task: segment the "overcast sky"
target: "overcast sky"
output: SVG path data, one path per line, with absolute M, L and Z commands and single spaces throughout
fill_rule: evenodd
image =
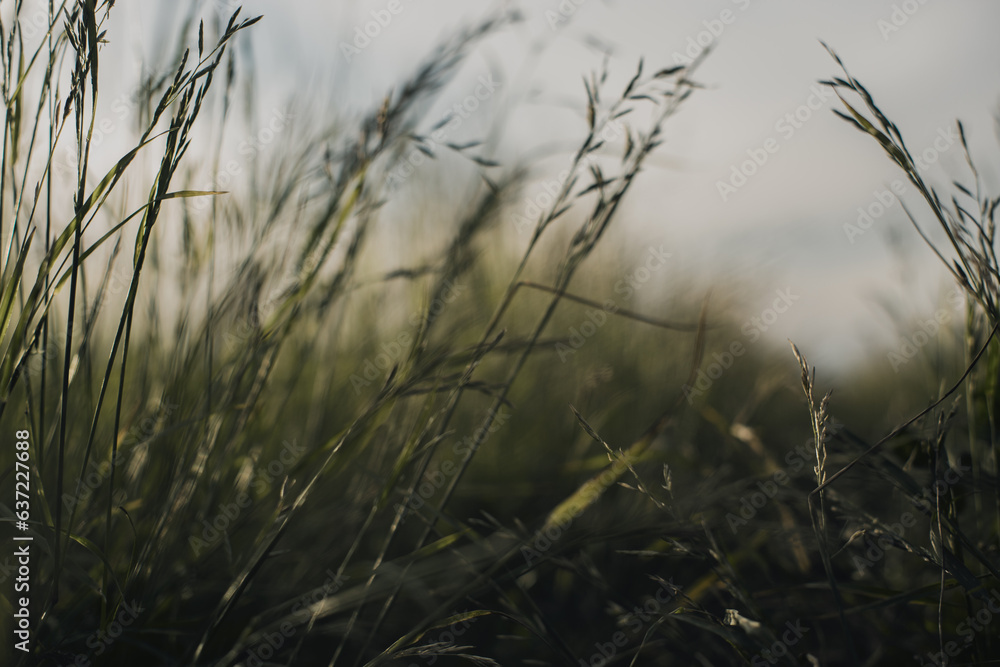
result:
M 667 239 L 674 256 L 737 280 L 756 279 L 766 295 L 790 286 L 800 299 L 772 328 L 775 339 L 794 338 L 815 363 L 830 367 L 861 350 L 864 340 L 889 335 L 888 323 L 876 301 L 885 297 L 903 304 L 903 313 L 934 312 L 934 285 L 947 286 L 946 275 L 929 252 L 917 243 L 898 204 L 891 205 L 862 236 L 844 230 L 901 176 L 874 143 L 832 115 L 837 99 L 817 94 L 817 81 L 840 73 L 819 39 L 833 47 L 903 132 L 911 151 L 946 147 L 927 171 L 933 182 L 945 185 L 948 174 L 965 176 L 962 153 L 949 131 L 961 117 L 978 154 L 986 183 L 996 184 L 998 146 L 993 118 L 1000 96 L 999 4 L 994 0 L 673 0 L 540 0 L 532 3 L 509 3 L 523 12 L 526 20 L 483 44 L 443 98 L 449 103 L 467 96 L 481 75 L 494 74 L 503 94 L 518 99 L 505 133 L 500 156 L 517 159 L 553 142 L 574 146 L 583 135 L 581 76 L 602 63 L 594 39 L 611 50 L 611 79 L 627 80 L 641 55 L 651 68 L 670 65 L 713 35 L 718 44 L 695 78 L 705 84 L 666 129 L 667 140 L 640 181 L 626 212 L 634 239 Z M 244 14 L 265 14 L 252 33 L 262 96 L 278 101 L 313 89 L 334 104 L 369 108 L 445 35 L 499 8 L 498 3 L 467 0 L 378 0 L 360 2 L 246 0 Z M 161 47 L 154 38 L 172 16 L 157 0 L 140 0 L 121 7 L 136 27 L 136 62 Z M 767 146 L 767 161 L 738 188 L 720 188 L 738 166 Z M 358 30 L 380 17 L 384 20 L 369 43 L 345 55 Z M 902 233 L 908 265 L 895 258 L 886 241 L 889 229 Z M 924 215 L 908 183 L 903 198 Z M 769 300 L 745 304 L 747 314 L 759 313 Z M 213 1 L 225 10 L 230 0 Z

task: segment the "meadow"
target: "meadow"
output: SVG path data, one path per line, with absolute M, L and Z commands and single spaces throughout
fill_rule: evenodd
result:
M 1000 652 L 1000 491 L 997 462 L 1000 355 L 994 196 L 973 161 L 944 188 L 928 182 L 900 132 L 834 49 L 820 84 L 836 93 L 845 135 L 864 133 L 875 156 L 893 161 L 922 204 L 905 211 L 954 279 L 940 312 L 899 324 L 910 347 L 872 351 L 872 363 L 843 372 L 811 366 L 807 349 L 773 344 L 763 333 L 771 321 L 798 305 L 793 286 L 766 293 L 766 308 L 748 315 L 735 306 L 750 287 L 689 272 L 668 243 L 629 246 L 618 232 L 630 223 L 621 206 L 694 94 L 705 50 L 689 64 L 636 62 L 624 87 L 612 87 L 607 65 L 582 74 L 581 140 L 552 172 L 498 162 L 491 141 L 457 143 L 451 132 L 462 115 L 429 120 L 426 113 L 482 42 L 518 23 L 516 13 L 498 13 L 447 38 L 366 113 L 254 102 L 252 68 L 237 45 L 260 19 L 237 11 L 188 16 L 171 53 L 122 97 L 103 97 L 102 55 L 115 2 L 52 3 L 41 19 L 15 9 L 0 27 L 5 115 L 0 184 L 0 481 L 4 534 L 0 563 L 0 626 L 9 665 L 718 665 L 994 664 Z

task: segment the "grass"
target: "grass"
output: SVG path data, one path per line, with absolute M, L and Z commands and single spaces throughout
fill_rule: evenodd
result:
M 997 588 L 1000 503 L 996 461 L 997 279 L 993 221 L 996 207 L 970 157 L 967 178 L 945 196 L 924 181 L 897 128 L 834 54 L 843 74 L 826 82 L 841 96 L 844 120 L 872 137 L 915 186 L 948 244 L 936 247 L 913 210 L 906 211 L 964 291 L 966 312 L 951 365 L 921 393 L 915 363 L 896 378 L 864 377 L 838 397 L 801 351 L 755 347 L 704 392 L 687 391 L 741 333 L 718 284 L 653 300 L 625 298 L 613 287 L 647 257 L 613 246 L 623 201 L 697 85 L 697 67 L 637 67 L 625 88 L 612 89 L 607 65 L 584 78 L 583 138 L 565 161 L 567 176 L 534 219 L 516 254 L 506 249 L 532 170 L 496 164 L 490 143 L 452 141 L 443 147 L 465 159 L 453 200 L 422 207 L 414 193 L 433 178 L 432 134 L 443 125 L 426 116 L 479 44 L 518 22 L 517 14 L 498 14 L 447 39 L 366 114 L 319 115 L 300 105 L 276 142 L 222 193 L 223 137 L 240 134 L 240 87 L 253 81 L 253 66 L 233 47 L 258 19 L 234 15 L 202 21 L 190 13 L 177 36 L 177 57 L 137 87 L 134 144 L 104 166 L 93 148 L 101 117 L 102 55 L 114 2 L 49 6 L 45 34 L 28 31 L 18 5 L 3 29 L 4 158 L 1 169 L 0 434 L 28 433 L 29 449 L 0 448 L 3 488 L 14 486 L 22 451 L 30 454 L 30 582 L 30 641 L 5 664 L 312 665 L 448 664 L 893 664 L 952 650 L 960 663 L 985 664 L 998 651 L 992 625 L 976 618 Z M 13 637 L 19 601 L 6 574 L 1 631 Z M 391 178 L 417 148 L 428 161 L 398 189 Z M 67 182 L 53 168 L 69 145 L 76 172 Z M 627 128 L 612 146 L 601 138 L 609 122 Z M 887 393 L 906 417 L 894 424 L 886 416 Z M 10 526 L 23 506 L 2 504 Z

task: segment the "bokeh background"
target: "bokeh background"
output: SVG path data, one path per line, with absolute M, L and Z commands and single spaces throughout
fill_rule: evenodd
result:
M 641 56 L 652 67 L 672 65 L 713 40 L 714 49 L 697 76 L 707 89 L 694 96 L 632 194 L 621 231 L 635 244 L 666 242 L 684 272 L 753 282 L 764 295 L 792 285 L 802 300 L 767 333 L 773 340 L 795 339 L 829 372 L 846 371 L 873 347 L 897 342 L 899 335 L 887 310 L 905 318 L 935 312 L 948 277 L 912 230 L 899 205 L 892 206 L 861 236 L 845 231 L 900 175 L 872 144 L 833 115 L 834 98 L 814 99 L 818 108 L 802 112 L 818 82 L 839 72 L 819 40 L 836 50 L 902 130 L 912 151 L 923 151 L 961 118 L 975 147 L 993 146 L 999 87 L 992 84 L 1000 55 L 993 31 L 1000 20 L 1000 7 L 988 0 L 815 2 L 743 0 L 692 2 L 542 0 L 510 5 L 523 13 L 523 21 L 495 36 L 474 53 L 427 118 L 437 119 L 475 87 L 478 77 L 489 73 L 501 84 L 496 93 L 463 123 L 449 140 L 491 139 L 496 159 L 506 164 L 530 161 L 538 179 L 551 178 L 564 168 L 584 124 L 582 75 L 599 67 L 607 54 L 611 80 L 628 80 Z M 381 99 L 444 35 L 501 7 L 492 1 L 400 0 L 401 11 L 357 54 L 345 51 L 386 2 L 275 2 L 247 0 L 244 12 L 266 17 L 241 47 L 250 50 L 257 83 L 253 92 L 263 109 L 282 108 L 292 99 L 335 113 L 366 108 Z M 113 43 L 125 81 L 174 46 L 169 40 L 188 5 L 141 0 L 123 5 L 117 19 L 129 22 L 130 43 Z M 723 201 L 718 185 L 771 137 L 780 148 L 745 184 Z M 944 151 L 926 170 L 933 183 L 967 175 L 961 149 Z M 992 153 L 985 147 L 978 163 L 987 181 L 997 173 Z M 743 296 L 749 314 L 767 304 Z M 221 14 L 237 5 L 218 0 Z M 903 201 L 915 201 L 911 186 Z M 798 111 L 800 122 L 785 119 Z M 448 169 L 447 159 L 432 168 Z

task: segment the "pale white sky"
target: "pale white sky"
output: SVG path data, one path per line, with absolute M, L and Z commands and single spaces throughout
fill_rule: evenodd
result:
M 450 103 L 468 95 L 479 76 L 493 73 L 502 84 L 498 103 L 515 101 L 498 156 L 513 161 L 554 142 L 570 150 L 583 135 L 581 76 L 600 65 L 601 55 L 586 41 L 593 36 L 612 49 L 611 82 L 628 80 L 642 55 L 650 68 L 674 64 L 675 56 L 714 27 L 719 44 L 695 78 L 707 85 L 666 128 L 667 140 L 639 182 L 623 218 L 638 244 L 649 238 L 666 239 L 675 257 L 709 275 L 714 271 L 735 281 L 758 280 L 764 293 L 792 286 L 802 297 L 771 329 L 775 339 L 794 338 L 814 363 L 834 369 L 874 336 L 888 336 L 888 322 L 875 300 L 884 297 L 904 303 L 903 312 L 931 312 L 946 275 L 932 255 L 920 246 L 897 204 L 852 244 L 843 228 L 899 175 L 877 146 L 831 114 L 837 102 L 812 97 L 816 81 L 840 73 L 818 40 L 832 45 L 902 131 L 912 151 L 923 151 L 959 117 L 964 121 L 987 183 L 997 183 L 998 147 L 993 118 L 1000 96 L 999 4 L 993 0 L 615 0 L 564 0 L 562 7 L 574 7 L 571 17 L 552 25 L 559 0 L 540 0 L 508 4 L 523 10 L 526 20 L 482 44 L 443 98 Z M 474 0 L 398 0 L 400 9 L 348 63 L 342 49 L 356 31 L 389 8 L 390 1 L 246 0 L 244 15 L 265 14 L 252 35 L 264 108 L 281 106 L 290 95 L 326 95 L 330 104 L 369 108 L 444 36 L 502 5 Z M 156 0 L 136 0 L 120 8 L 134 26 L 133 65 L 164 47 L 156 38 L 175 15 Z M 717 183 L 771 138 L 779 148 L 747 183 L 723 201 Z M 947 184 L 946 174 L 966 176 L 960 147 L 954 145 L 928 171 L 934 183 Z M 910 268 L 900 264 L 886 244 L 886 230 L 901 231 Z M 461 129 L 472 138 L 487 126 L 488 112 Z M 809 118 L 796 127 L 778 122 L 795 111 Z M 562 168 L 557 159 L 543 163 L 550 178 Z M 747 316 L 758 313 L 767 303 L 745 303 Z M 921 215 L 925 211 L 910 193 L 903 196 Z M 235 2 L 215 0 L 203 3 L 225 9 Z M 799 109 L 811 101 L 816 111 Z

